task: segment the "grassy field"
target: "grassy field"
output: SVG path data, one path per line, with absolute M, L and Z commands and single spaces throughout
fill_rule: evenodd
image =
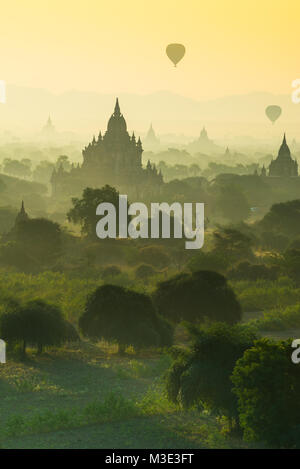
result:
M 70 346 L 63 349 L 55 350 L 38 357 L 32 352 L 27 360 L 22 362 L 11 356 L 5 365 L 0 365 L 0 410 L 1 414 L 0 433 L 0 448 L 7 448 L 214 448 L 244 448 L 249 447 L 239 439 L 230 438 L 223 433 L 221 424 L 212 416 L 194 411 L 183 411 L 172 405 L 165 399 L 162 382 L 162 376 L 170 361 L 168 356 L 150 352 L 145 356 L 136 356 L 128 351 L 127 355 L 121 358 L 116 354 L 116 350 L 103 344 L 92 345 L 85 342 L 78 346 Z
M 0 364 L 0 448 L 7 448 L 227 448 L 245 448 L 250 446 L 240 440 L 227 436 L 221 424 L 214 416 L 194 411 L 184 411 L 169 403 L 165 397 L 162 377 L 170 362 L 169 356 L 154 351 L 136 355 L 129 350 L 124 358 L 118 355 L 115 348 L 104 343 L 92 344 L 87 341 L 80 344 L 48 351 L 39 357 L 31 350 L 26 361 L 20 360 L 16 355 L 8 354 L 7 364 Z M 14 297 L 22 302 L 37 296 L 60 306 L 66 318 L 76 324 L 85 304 L 87 294 L 100 285 L 98 278 L 85 280 L 70 278 L 63 274 L 48 272 L 34 276 L 12 273 L 8 274 L 0 270 L 0 279 L 5 288 L 0 289 L 0 298 L 6 299 L 6 291 L 14 291 Z M 300 338 L 299 320 L 295 324 L 295 317 L 299 318 L 298 309 L 291 306 L 291 311 L 284 315 L 286 306 L 299 304 L 300 290 L 284 278 L 277 282 L 238 282 L 233 285 L 244 311 L 243 323 L 263 318 L 263 312 L 278 308 L 286 326 L 280 330 L 259 330 L 259 335 L 285 339 L 289 337 Z M 182 330 L 177 332 L 176 343 L 186 343 L 187 338 Z M 154 286 L 150 284 L 142 287 L 149 292 Z M 290 329 L 290 321 L 298 328 Z

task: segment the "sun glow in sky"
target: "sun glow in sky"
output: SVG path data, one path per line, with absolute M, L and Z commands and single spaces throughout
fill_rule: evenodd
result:
M 204 2 L 197 0 L 134 0 L 86 1 L 52 0 L 12 0 L 1 4 L 1 78 L 12 84 L 43 88 L 58 92 L 72 89 L 110 93 L 122 92 L 149 93 L 160 90 L 167 90 L 196 98 L 208 99 L 226 95 L 263 91 L 287 94 L 291 93 L 291 81 L 300 76 L 300 32 L 300 2 L 295 0 L 208 0 Z M 173 42 L 184 43 L 187 54 L 175 69 L 165 54 L 166 45 Z

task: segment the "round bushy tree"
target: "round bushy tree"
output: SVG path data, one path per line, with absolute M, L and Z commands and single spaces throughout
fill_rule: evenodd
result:
M 270 210 L 258 224 L 258 227 L 266 231 L 270 231 L 283 234 L 289 238 L 299 235 L 300 227 L 300 199 L 277 203 L 271 206 Z
M 255 342 L 255 346 L 245 351 L 243 357 L 238 360 L 233 372 L 232 379 L 234 385 L 233 390 L 238 399 L 240 424 L 244 431 L 245 440 L 259 440 L 277 447 L 300 447 L 300 403 L 299 399 L 300 391 L 300 382 L 299 365 L 295 365 L 291 359 L 292 350 L 291 341 L 274 342 L 264 338 Z
M 177 323 L 183 320 L 192 322 L 213 321 L 225 322 L 232 324 L 241 319 L 241 307 L 232 289 L 227 283 L 226 277 L 218 273 L 210 271 L 197 271 L 192 273 L 182 273 L 158 284 L 153 296 L 154 302 L 158 309 L 159 313 L 173 322 Z
M 201 250 L 197 254 L 192 256 L 189 260 L 187 264 L 188 269 L 193 272 L 201 270 L 207 270 L 216 272 L 223 273 L 227 270 L 229 263 L 228 259 L 223 255 L 221 251 L 215 251 L 217 250 L 205 252 Z
M 124 352 L 126 346 L 132 345 L 136 348 L 152 346 L 168 346 L 172 344 L 173 331 L 172 327 L 163 319 L 157 315 L 151 300 L 148 296 L 119 286 L 109 285 L 105 285 L 96 289 L 88 298 L 84 312 L 79 321 L 79 325 L 84 335 L 96 339 L 102 338 L 108 341 L 117 341 L 120 353 Z
M 11 311 L 0 316 L 0 325 L 1 337 L 8 342 L 22 342 L 23 346 L 23 353 L 26 354 L 26 346 L 31 345 L 37 347 L 38 353 L 42 352 L 44 346 L 58 345 L 66 341 L 71 341 L 78 340 L 79 337 L 74 327 L 65 320 L 60 310 L 57 306 L 49 304 L 42 300 L 33 300 L 21 306 L 17 304 Z
M 236 261 L 247 259 L 253 259 L 254 255 L 252 249 L 254 242 L 254 238 L 248 234 L 237 229 L 229 227 L 220 228 L 213 233 L 214 245 L 213 251 L 219 255 L 222 253 L 222 255 L 227 261 L 227 263 L 238 262 Z
M 210 410 L 218 414 L 227 416 L 230 422 L 238 422 L 237 400 L 232 391 L 232 383 L 230 378 L 236 362 L 254 342 L 255 336 L 248 327 L 238 325 L 232 326 L 222 323 L 217 323 L 207 328 L 198 328 L 190 325 L 189 328 L 195 339 L 194 346 L 190 352 L 176 352 L 174 361 L 166 376 L 166 386 L 169 399 L 175 403 L 179 403 L 188 408 L 194 405 L 203 405 Z
M 245 262 L 241 262 L 232 268 L 227 274 L 228 278 L 231 280 L 245 280 L 256 281 L 260 279 L 271 280 L 276 280 L 279 274 L 279 267 L 274 265 L 275 266 L 270 266 L 263 264 L 252 264 L 247 261 L 243 261 Z
M 135 275 L 136 279 L 140 279 L 146 281 L 152 276 L 155 275 L 156 271 L 155 270 L 151 265 L 147 264 L 140 264 L 135 270 Z
M 167 267 L 170 263 L 170 258 L 165 247 L 162 246 L 150 245 L 148 246 L 142 247 L 139 251 L 139 259 L 144 263 L 149 264 L 156 268 L 162 268 L 160 269 Z
M 248 218 L 250 214 L 250 205 L 244 192 L 241 188 L 233 183 L 229 184 L 225 184 L 216 186 L 215 211 L 217 213 L 230 222 L 237 223 Z
M 119 193 L 115 188 L 108 185 L 103 186 L 105 187 L 95 189 L 88 187 L 84 189 L 81 199 L 77 198 L 72 198 L 72 202 L 73 206 L 66 215 L 69 221 L 75 224 L 80 224 L 81 226 L 82 233 L 86 235 L 91 239 L 96 239 L 96 225 L 99 220 L 99 216 L 96 215 L 96 209 L 99 204 L 105 202 L 112 203 L 115 207 L 118 215 L 119 199 Z
M 293 249 L 288 249 L 284 252 L 283 257 L 281 261 L 282 268 L 285 273 L 290 277 L 297 282 L 299 282 L 300 278 L 300 249 L 296 248 L 291 248 Z
M 102 270 L 101 275 L 101 276 L 104 280 L 111 277 L 115 277 L 121 274 L 122 272 L 120 268 L 116 265 L 108 265 Z
M 14 234 L 17 245 L 20 247 L 37 262 L 42 265 L 52 264 L 54 260 L 60 256 L 62 252 L 63 234 L 59 224 L 44 218 L 36 218 L 19 222 L 16 226 Z

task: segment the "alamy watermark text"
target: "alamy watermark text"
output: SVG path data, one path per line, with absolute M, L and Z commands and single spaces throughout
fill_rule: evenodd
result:
M 118 238 L 125 238 L 129 237 L 134 239 L 141 238 L 150 238 L 154 239 L 163 238 L 183 238 L 183 236 L 190 241 L 185 242 L 185 249 L 201 249 L 204 243 L 204 203 L 184 203 L 183 205 L 177 202 L 170 205 L 164 202 L 160 203 L 151 203 L 151 213 L 149 218 L 148 207 L 143 203 L 135 202 L 128 206 L 127 195 L 119 195 L 118 220 Z M 105 202 L 98 205 L 96 211 L 96 215 L 102 216 L 96 226 L 96 231 L 97 237 L 101 239 L 117 237 L 117 212 L 116 207 L 111 203 Z M 171 225 L 173 222 L 173 236 L 171 236 Z M 195 213 L 193 217 L 193 205 L 195 205 Z M 193 218 L 195 221 L 195 229 L 193 229 Z

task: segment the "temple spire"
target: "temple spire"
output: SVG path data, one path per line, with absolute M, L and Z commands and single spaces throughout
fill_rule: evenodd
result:
M 116 116 L 120 116 L 121 112 L 120 111 L 119 101 L 117 97 L 116 99 L 116 102 L 114 110 L 114 115 Z
M 21 208 L 18 214 L 17 215 L 15 222 L 15 227 L 18 223 L 26 221 L 29 219 L 28 215 L 25 210 L 25 207 L 23 199 L 22 201 Z

